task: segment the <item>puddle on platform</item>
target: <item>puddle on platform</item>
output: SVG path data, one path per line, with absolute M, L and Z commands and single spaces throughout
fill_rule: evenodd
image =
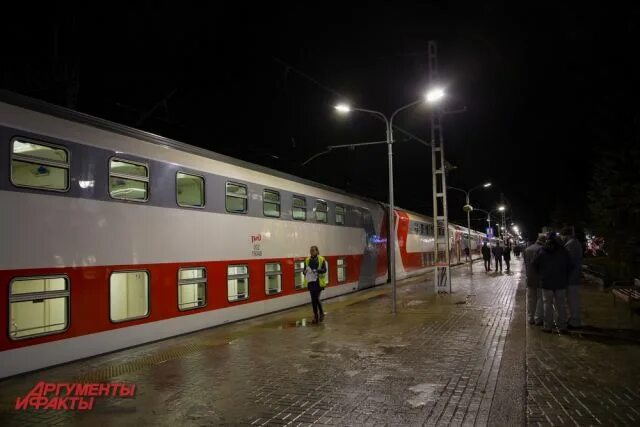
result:
M 416 394 L 415 397 L 406 401 L 408 404 L 415 408 L 426 405 L 429 401 L 435 401 L 435 395 L 439 386 L 438 384 L 424 383 L 410 387 L 409 390 Z
M 407 308 L 408 307 L 416 306 L 419 305 L 424 304 L 428 301 L 420 300 L 413 300 L 406 303 Z
M 298 328 L 303 327 L 318 326 L 318 324 L 312 323 L 310 319 L 302 318 L 304 319 L 294 320 L 287 320 L 281 323 L 278 329 L 283 329 Z

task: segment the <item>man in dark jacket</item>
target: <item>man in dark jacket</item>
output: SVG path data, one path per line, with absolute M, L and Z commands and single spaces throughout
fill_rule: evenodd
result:
M 571 259 L 572 267 L 569 277 L 567 296 L 569 312 L 568 328 L 581 328 L 580 290 L 581 286 L 583 253 L 582 245 L 574 236 L 573 227 L 564 227 L 561 231 L 561 238 L 568 253 Z
M 560 333 L 567 333 L 566 312 L 566 293 L 568 285 L 570 271 L 572 267 L 570 258 L 568 253 L 557 237 L 554 231 L 547 236 L 547 240 L 544 247 L 533 261 L 533 267 L 539 278 L 543 293 L 544 313 L 543 332 L 552 332 L 553 322 L 553 307 L 555 307 L 557 314 L 557 323 Z
M 510 271 L 510 267 L 511 253 L 512 251 L 510 243 L 507 243 L 504 249 L 503 256 L 506 266 L 506 272 L 509 273 Z
M 483 245 L 481 250 L 484 262 L 485 269 L 487 272 L 492 270 L 490 268 L 491 262 L 491 251 L 487 244 L 486 240 L 483 244 Z
M 523 253 L 524 263 L 526 276 L 527 294 L 527 308 L 528 322 L 533 325 L 542 326 L 543 322 L 543 308 L 542 289 L 540 286 L 538 275 L 533 267 L 533 262 L 544 245 L 546 241 L 546 235 L 540 234 L 536 242 L 526 248 Z
M 503 249 L 500 245 L 500 241 L 496 241 L 496 245 L 492 250 L 493 255 L 495 260 L 495 267 L 496 273 L 498 270 L 498 264 L 499 266 L 499 271 L 502 272 L 502 259 L 504 250 Z

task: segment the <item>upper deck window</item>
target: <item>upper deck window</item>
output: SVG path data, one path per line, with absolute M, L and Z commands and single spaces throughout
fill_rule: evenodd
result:
M 63 148 L 20 138 L 12 140 L 11 149 L 11 181 L 15 186 L 55 191 L 67 191 L 69 187 L 69 172 L 70 164 L 68 151 Z

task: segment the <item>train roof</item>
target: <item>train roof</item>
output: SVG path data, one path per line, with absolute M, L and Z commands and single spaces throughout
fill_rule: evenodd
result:
M 138 139 L 151 143 L 230 164 L 236 166 L 267 174 L 325 190 L 356 198 L 373 203 L 382 203 L 382 202 L 363 196 L 346 192 L 346 191 L 270 168 L 242 160 L 169 138 L 97 117 L 6 90 L 0 90 L 0 101 L 19 107 L 50 115 L 58 118 L 75 122 Z
M 388 208 L 388 204 L 368 197 L 350 193 L 343 190 L 280 171 L 225 155 L 199 147 L 128 126 L 97 117 L 6 90 L 0 89 L 0 101 L 19 107 L 50 115 L 62 119 L 72 121 L 137 139 L 226 163 L 236 166 L 267 174 L 343 195 L 382 205 Z M 431 218 L 428 214 L 415 212 L 396 206 L 396 208 L 411 214 Z

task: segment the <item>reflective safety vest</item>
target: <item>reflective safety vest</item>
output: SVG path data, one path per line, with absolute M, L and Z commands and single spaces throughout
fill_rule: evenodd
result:
M 318 280 L 321 288 L 325 288 L 327 285 L 327 273 L 318 273 Z M 318 269 L 321 269 L 323 265 L 328 268 L 325 264 L 325 258 L 319 255 L 318 256 Z M 309 267 L 310 257 L 305 258 L 305 272 Z M 305 273 L 304 282 L 304 286 L 306 289 L 308 282 Z

